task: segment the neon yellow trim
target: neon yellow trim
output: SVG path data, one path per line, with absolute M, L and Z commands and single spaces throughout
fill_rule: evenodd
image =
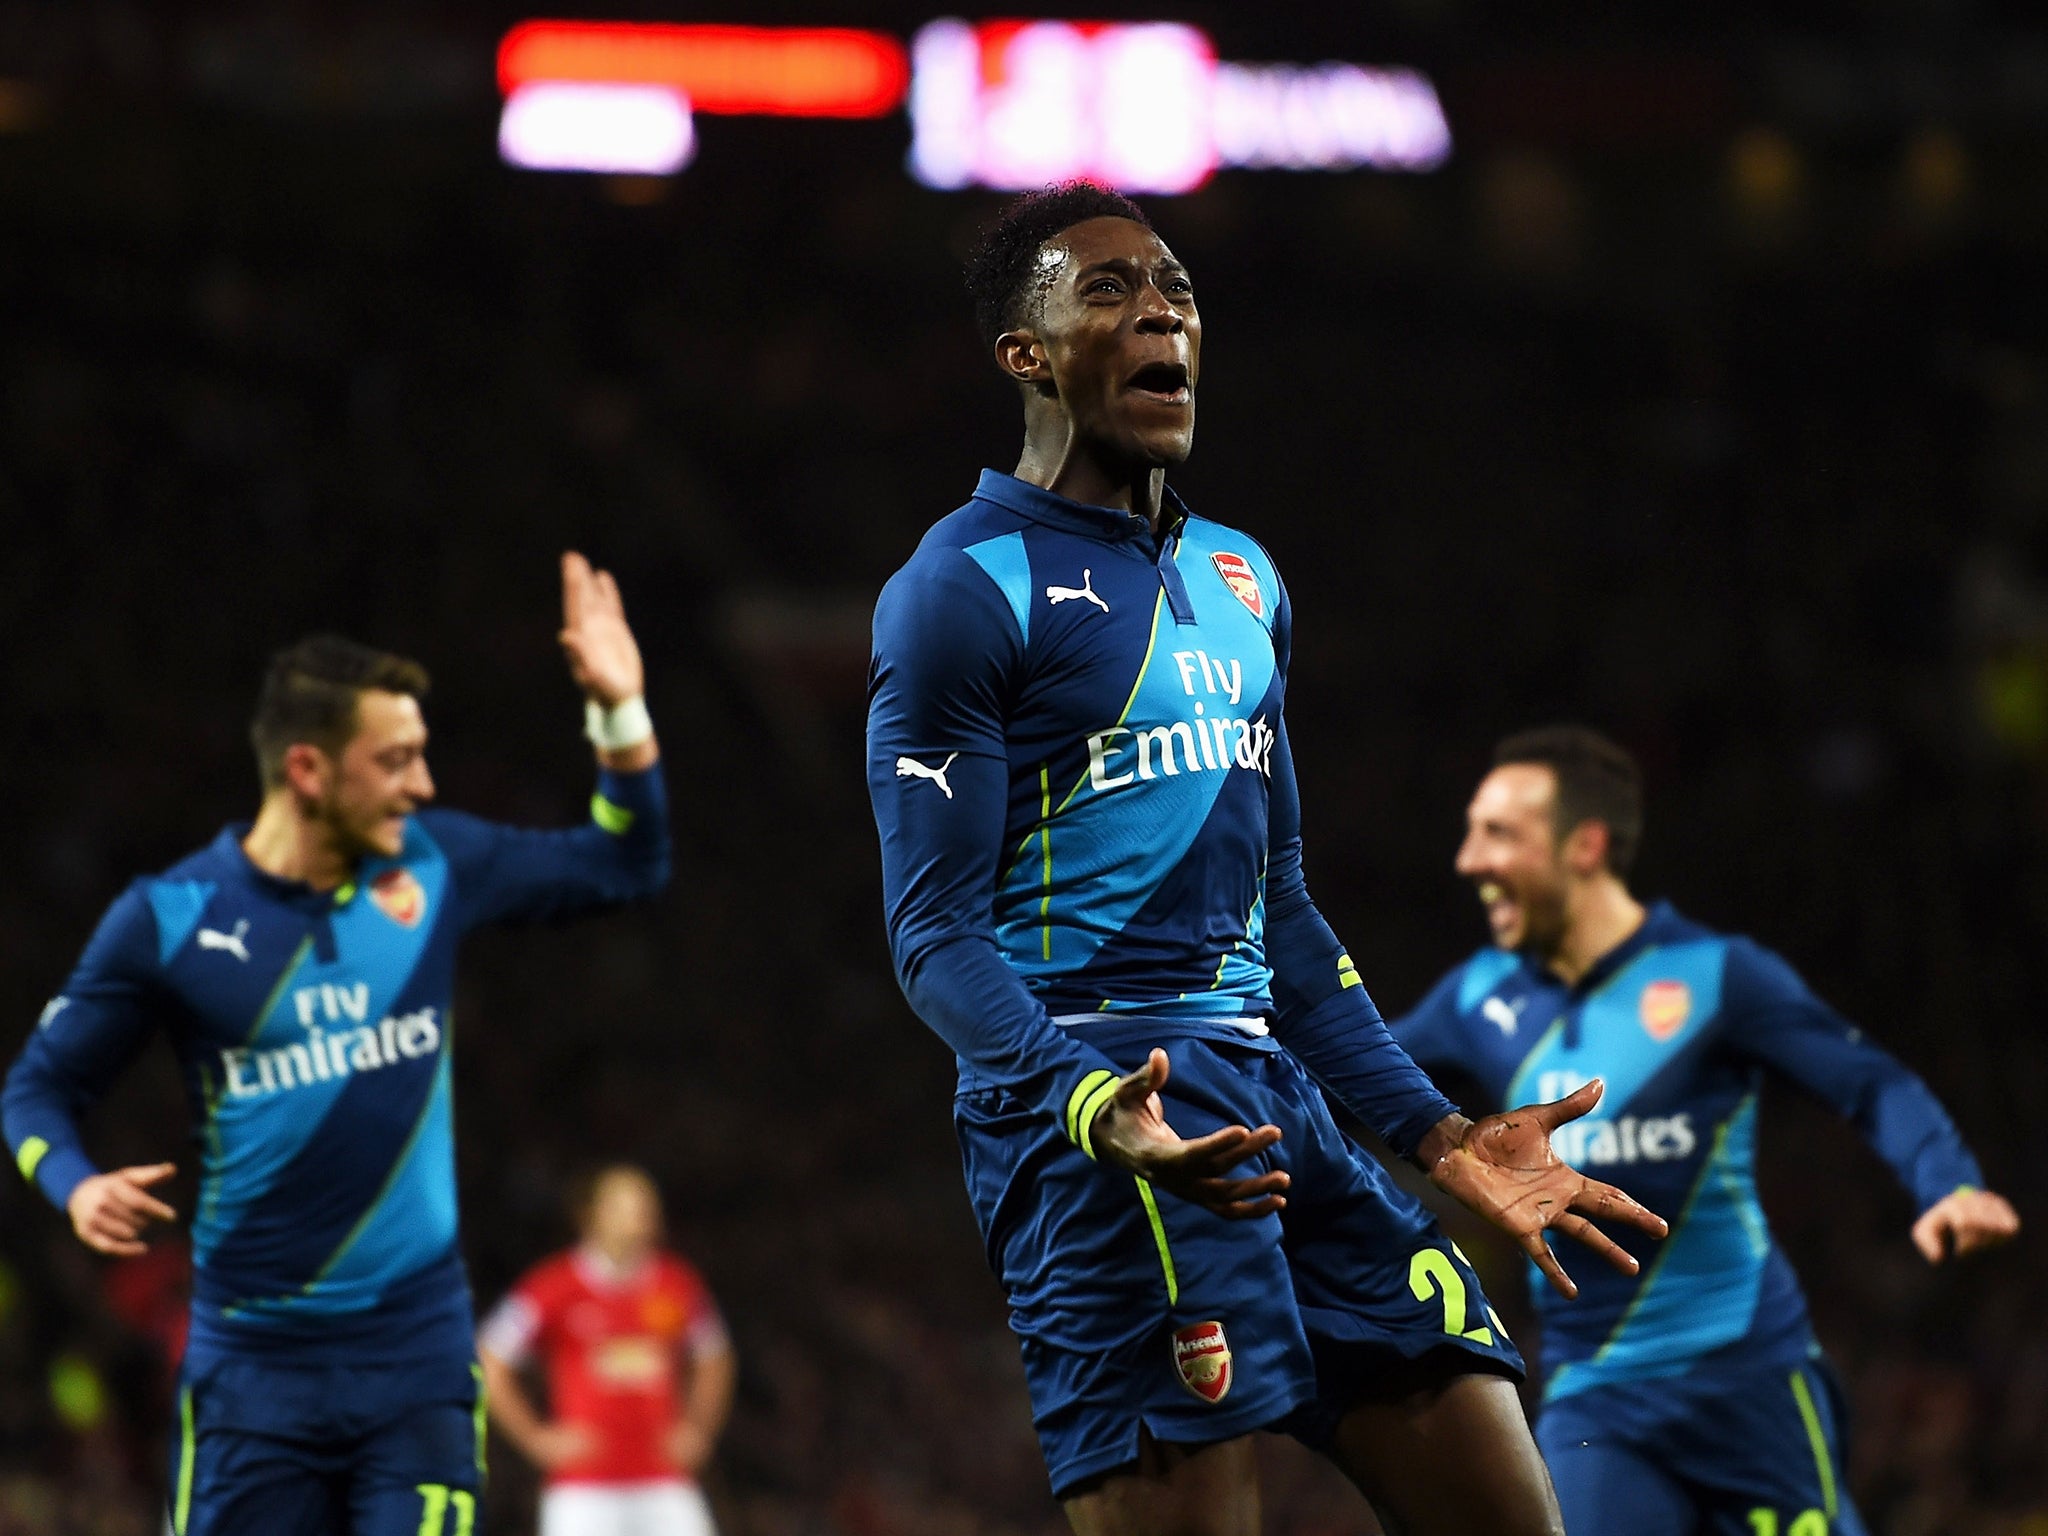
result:
M 632 826 L 636 818 L 633 812 L 610 801 L 600 794 L 594 794 L 591 803 L 592 820 L 604 831 L 613 835 L 622 835 Z
M 1080 1111 L 1087 1098 L 1105 1083 L 1115 1081 L 1114 1074 L 1104 1069 L 1097 1069 L 1087 1074 L 1077 1085 L 1070 1096 L 1066 1113 L 1065 1127 L 1068 1138 L 1078 1145 L 1081 1138 L 1079 1120 Z
M 184 1536 L 188 1524 L 193 1483 L 196 1442 L 192 1389 L 186 1386 L 180 1393 L 180 1458 L 173 1515 L 173 1530 L 176 1536 Z
M 452 1082 L 441 1074 L 452 1076 L 452 1051 L 454 1035 L 454 1016 L 452 1008 L 447 1014 L 443 1040 L 443 1053 L 436 1069 L 436 1082 L 432 1085 L 418 1117 L 378 1193 L 350 1231 L 313 1277 L 302 1286 L 298 1295 L 309 1295 L 331 1272 L 380 1211 L 385 1200 L 403 1172 L 407 1162 L 434 1110 L 436 1095 L 445 1088 L 452 1093 Z
M 1096 1157 L 1092 1147 L 1092 1126 L 1094 1121 L 1116 1092 L 1120 1080 L 1112 1076 L 1098 1087 L 1081 1106 L 1078 1118 L 1078 1145 L 1091 1160 Z
M 471 1369 L 476 1388 L 476 1400 L 473 1411 L 476 1464 L 480 1480 L 487 1479 L 488 1472 L 487 1457 L 487 1393 L 485 1377 L 480 1363 L 472 1362 Z
M 1166 1284 L 1169 1305 L 1177 1305 L 1178 1297 L 1177 1276 L 1163 1222 L 1150 1186 L 1142 1177 L 1135 1179 L 1141 1200 L 1147 1214 L 1160 1258 Z
M 1831 1461 L 1824 1434 L 1809 1390 L 1801 1370 L 1791 1372 L 1790 1383 L 1816 1463 L 1826 1516 L 1830 1522 L 1836 1517 L 1837 1499 Z
M 338 906 L 347 905 L 357 894 L 358 888 L 355 882 L 351 881 L 345 883 L 336 889 L 333 896 L 333 905 Z
M 422 1484 L 415 1487 L 423 1500 L 423 1512 L 416 1536 L 441 1536 L 450 1490 L 445 1484 Z
M 202 1060 L 198 1065 L 202 1102 L 206 1117 L 205 1132 L 208 1154 L 202 1173 L 199 1221 L 209 1221 L 216 1214 L 221 1182 L 219 1171 L 225 1162 L 225 1154 L 221 1139 L 217 1116 L 220 1097 L 207 1064 Z
M 255 1042 L 271 1014 L 312 949 L 313 940 L 310 934 L 303 938 L 280 975 L 277 982 L 257 1013 L 244 1042 L 245 1046 Z
M 1950 1192 L 1951 1196 L 1976 1194 L 1980 1192 L 1980 1187 L 1966 1183 L 1958 1185 Z
M 1042 761 L 1039 775 L 1041 791 L 1041 835 L 1043 850 L 1043 877 L 1044 893 L 1041 902 L 1042 942 L 1043 959 L 1052 960 L 1052 932 L 1049 916 L 1052 894 L 1052 856 L 1050 842 L 1051 813 L 1050 809 L 1049 764 Z
M 19 1150 L 16 1161 L 23 1178 L 33 1183 L 37 1168 L 51 1149 L 47 1140 L 38 1136 L 31 1136 L 24 1141 Z
M 1699 1197 L 1715 1170 L 1724 1148 L 1730 1123 L 1740 1115 L 1753 1095 L 1748 1095 L 1716 1130 L 1714 1142 L 1677 1219 L 1670 1224 L 1669 1232 L 1675 1234 L 1689 1219 Z M 1672 1250 L 1673 1245 L 1668 1239 L 1646 1273 L 1629 1305 L 1600 1348 L 1591 1358 L 1593 1365 L 1602 1363 L 1615 1346 L 1650 1292 L 1663 1264 Z
M 1155 601 L 1147 648 L 1129 695 L 1112 728 L 1122 726 L 1128 718 L 1149 668 L 1156 644 L 1161 616 L 1166 601 L 1163 585 Z M 1053 811 L 1054 818 L 1063 814 L 1089 780 L 1089 771 L 1084 769 L 1073 788 Z M 1025 836 L 1010 867 L 1012 871 L 1026 854 L 1036 833 L 1035 829 Z
M 1337 964 L 1337 974 L 1340 984 L 1340 991 L 1356 986 L 1362 986 L 1362 980 L 1348 952 L 1340 954 Z

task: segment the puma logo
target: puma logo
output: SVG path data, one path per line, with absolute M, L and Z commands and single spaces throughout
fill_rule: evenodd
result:
M 233 931 L 227 933 L 204 927 L 198 928 L 196 936 L 200 949 L 228 952 L 244 963 L 251 959 L 243 941 L 250 926 L 247 918 L 237 922 Z
M 920 778 L 934 782 L 949 801 L 954 797 L 946 776 L 947 770 L 959 754 L 954 752 L 936 769 L 930 768 L 907 756 L 899 756 L 895 766 L 896 776 Z
M 1050 585 L 1045 588 L 1045 594 L 1052 606 L 1074 600 L 1084 600 L 1093 604 L 1106 614 L 1110 612 L 1109 605 L 1092 590 L 1092 569 L 1084 569 L 1084 580 L 1082 586 L 1078 588 Z

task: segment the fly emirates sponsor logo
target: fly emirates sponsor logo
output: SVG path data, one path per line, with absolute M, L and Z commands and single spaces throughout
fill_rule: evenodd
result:
M 227 1095 L 232 1098 L 247 1099 L 320 1082 L 328 1082 L 436 1054 L 444 1036 L 436 1008 L 427 1007 L 369 1024 L 367 984 L 323 985 L 298 989 L 292 996 L 299 1024 L 306 1029 L 306 1040 L 275 1048 L 229 1048 L 221 1052 Z
M 1228 711 L 1241 703 L 1244 689 L 1242 665 L 1237 659 L 1218 660 L 1199 649 L 1171 653 L 1186 695 L 1193 699 L 1191 717 L 1149 727 L 1118 725 L 1087 737 L 1090 785 L 1097 792 L 1184 773 L 1227 771 L 1233 767 L 1255 770 L 1269 777 L 1276 732 L 1263 715 L 1251 720 L 1233 717 Z
M 1576 1167 L 1624 1165 L 1642 1162 L 1678 1161 L 1690 1157 L 1699 1145 L 1689 1112 L 1660 1117 L 1622 1116 L 1616 1119 L 1582 1119 L 1566 1123 L 1552 1132 L 1551 1144 L 1559 1158 Z M 1537 1100 L 1547 1102 L 1567 1097 L 1590 1079 L 1574 1071 L 1546 1071 L 1537 1076 Z

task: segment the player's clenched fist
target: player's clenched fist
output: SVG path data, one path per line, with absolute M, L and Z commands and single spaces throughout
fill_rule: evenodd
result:
M 68 1212 L 77 1236 L 96 1251 L 115 1256 L 133 1256 L 147 1251 L 142 1236 L 152 1222 L 175 1222 L 176 1211 L 148 1191 L 174 1176 L 174 1163 L 128 1167 L 87 1178 L 77 1185 L 68 1201 Z

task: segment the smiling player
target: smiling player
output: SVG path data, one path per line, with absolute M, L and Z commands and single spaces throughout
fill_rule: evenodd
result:
M 968 270 L 983 336 L 1024 403 L 1025 443 L 1015 475 L 985 472 L 971 502 L 938 523 L 880 597 L 870 678 L 869 784 L 881 837 L 889 936 L 905 995 L 961 1060 L 955 1115 L 972 1203 L 1010 1302 L 1053 1486 L 1077 1532 L 1252 1536 L 1260 1522 L 1250 1431 L 1285 1427 L 1332 1456 L 1396 1529 L 1411 1534 L 1557 1532 L 1555 1504 L 1512 1383 L 1521 1366 L 1469 1269 L 1426 1212 L 1336 1130 L 1311 1072 L 1439 1184 L 1505 1228 L 1569 1292 L 1543 1233 L 1552 1226 L 1633 1267 L 1586 1213 L 1662 1231 L 1660 1220 L 1554 1158 L 1545 1133 L 1591 1106 L 1595 1093 L 1470 1124 L 1397 1049 L 1302 882 L 1299 808 L 1282 710 L 1292 625 L 1285 588 L 1255 540 L 1192 514 L 1163 482 L 1191 447 L 1202 328 L 1188 272 L 1127 199 L 1081 184 L 1021 199 L 985 236 Z
M 1642 826 L 1640 773 L 1623 748 L 1584 727 L 1557 727 L 1510 737 L 1472 800 L 1456 872 L 1476 884 L 1494 938 L 1392 1029 L 1421 1064 L 1463 1069 L 1501 1101 L 1569 1092 L 1595 1077 L 1607 1085 L 1596 1115 L 1565 1128 L 1564 1151 L 1675 1216 L 1673 1230 L 1642 1275 L 1598 1274 L 1572 1307 L 1539 1294 L 1548 1380 L 1538 1432 L 1571 1531 L 1651 1536 L 1855 1536 L 1864 1529 L 1842 1483 L 1839 1403 L 1795 1277 L 1766 1227 L 1753 1184 L 1757 1094 L 1766 1071 L 1785 1077 L 1848 1116 L 1918 1202 L 1912 1240 L 1931 1264 L 2005 1241 L 2019 1230 L 2012 1206 L 1981 1188 L 1981 1173 L 1946 1114 L 1919 1079 L 1815 997 L 1784 961 L 1749 940 L 1713 933 L 1660 903 L 1645 910 L 1625 885 Z
M 175 1217 L 154 1191 L 175 1171 L 170 1163 L 100 1172 L 85 1153 L 78 1120 L 158 1028 L 168 1035 L 187 1087 L 202 1175 L 192 1223 L 195 1279 L 169 1489 L 176 1535 L 471 1536 L 483 1451 L 470 1299 L 457 1241 L 451 1098 L 453 968 L 459 937 L 482 923 L 574 913 L 655 893 L 668 878 L 667 814 L 637 648 L 612 579 L 572 553 L 563 559 L 564 646 L 601 768 L 591 824 L 565 832 L 517 830 L 426 807 L 434 795 L 420 703 L 428 678 L 416 663 L 330 636 L 306 640 L 273 658 L 252 730 L 264 793 L 258 814 L 160 875 L 137 880 L 113 905 L 9 1073 L 0 1109 L 15 1162 L 100 1253 L 138 1254 L 149 1226 Z

